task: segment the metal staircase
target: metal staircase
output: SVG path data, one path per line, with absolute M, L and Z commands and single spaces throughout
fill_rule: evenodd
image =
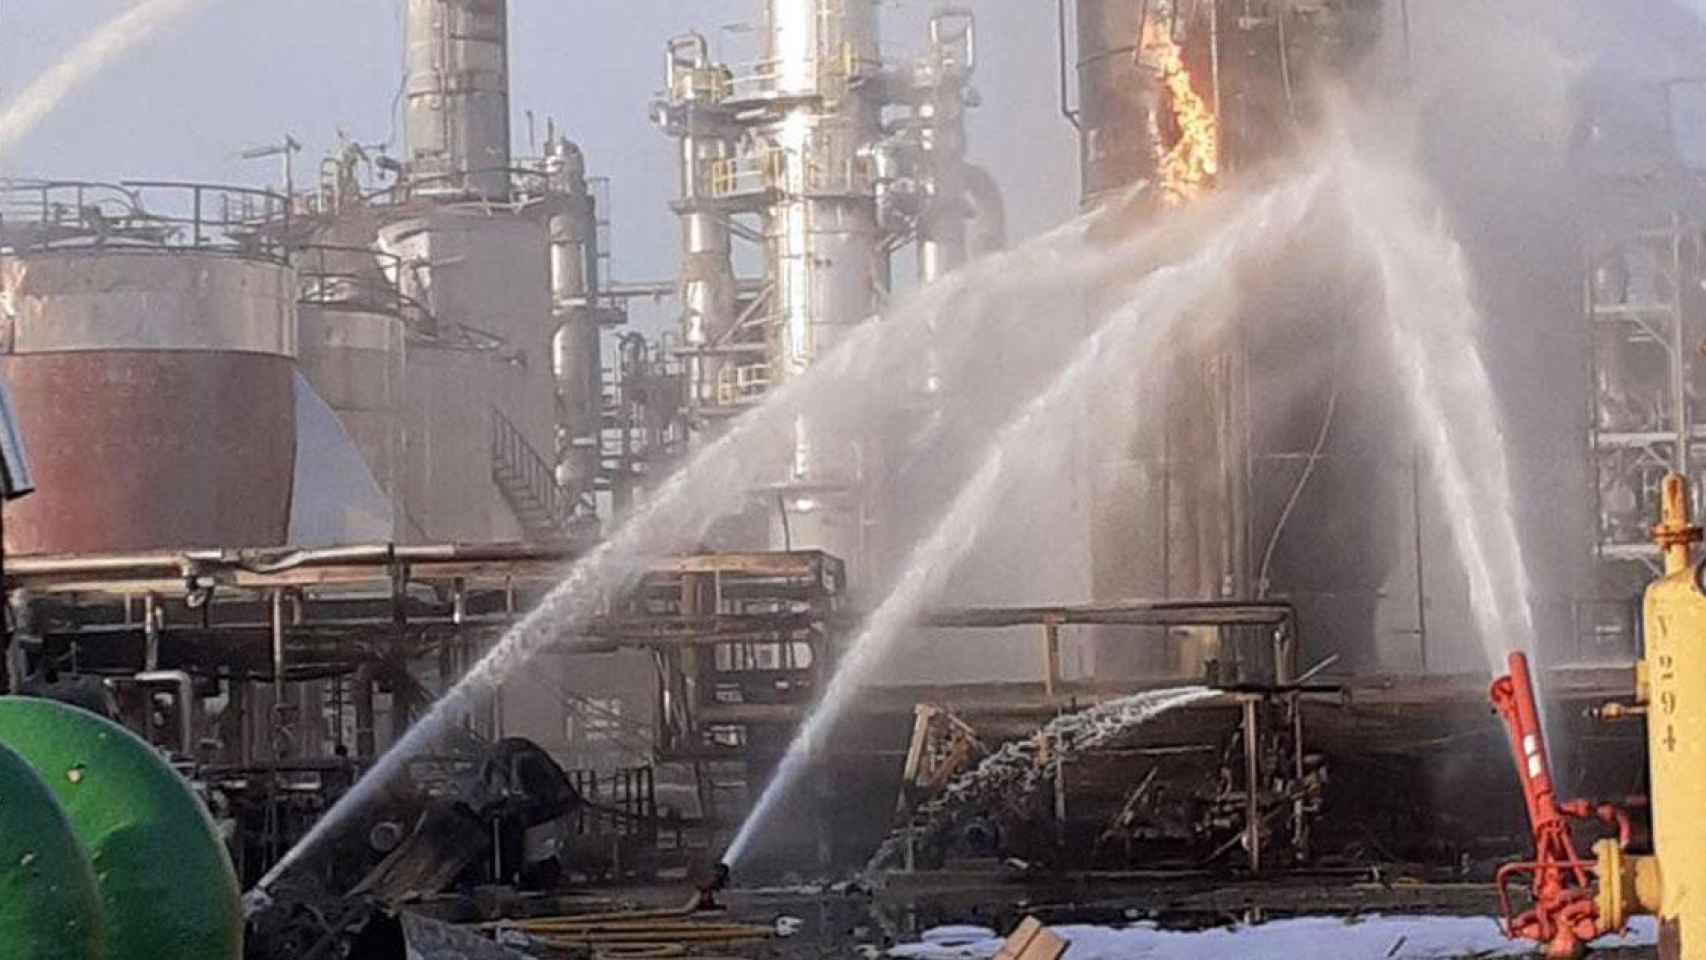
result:
M 530 542 L 551 543 L 571 540 L 584 523 L 580 500 L 557 483 L 552 466 L 528 441 L 516 425 L 495 407 L 492 411 L 492 479 L 519 522 L 524 536 Z

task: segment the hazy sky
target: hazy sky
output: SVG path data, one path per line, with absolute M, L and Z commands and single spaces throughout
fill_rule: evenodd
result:
M 401 68 L 401 0 L 207 0 L 193 14 L 167 27 L 81 88 L 0 163 L 4 174 L 97 179 L 188 179 L 246 183 L 278 181 L 277 162 L 237 160 L 241 148 L 293 135 L 308 146 L 300 156 L 298 182 L 308 180 L 340 126 L 363 143 L 385 141 Z M 697 27 L 731 59 L 748 60 L 753 39 L 738 26 L 758 23 L 762 0 L 511 0 L 512 92 L 515 139 L 525 148 L 525 110 L 554 118 L 586 149 L 593 172 L 613 176 L 615 273 L 624 280 L 668 276 L 674 271 L 676 230 L 666 205 L 675 187 L 670 145 L 649 123 L 646 107 L 661 84 L 664 39 Z M 991 167 L 1007 191 L 1012 233 L 1030 234 L 1065 219 L 1074 210 L 1078 188 L 1073 132 L 1057 111 L 1055 4 L 1050 0 L 981 0 L 978 84 L 986 105 L 972 114 L 970 155 Z M 128 0 L 6 0 L 0 7 L 0 101 L 8 98 L 86 33 L 130 6 Z M 884 35 L 890 56 L 919 52 L 932 0 L 884 0 Z

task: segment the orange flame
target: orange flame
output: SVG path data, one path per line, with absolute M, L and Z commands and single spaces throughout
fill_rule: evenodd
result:
M 1211 189 L 1218 170 L 1218 121 L 1215 114 L 1193 88 L 1191 76 L 1183 61 L 1182 50 L 1165 25 L 1152 17 L 1144 26 L 1140 52 L 1142 62 L 1160 75 L 1179 134 L 1179 139 L 1159 160 L 1158 177 L 1166 202 L 1175 206 L 1191 201 Z

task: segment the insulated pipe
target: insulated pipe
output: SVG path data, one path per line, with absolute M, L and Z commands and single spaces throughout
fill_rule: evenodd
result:
M 151 670 L 136 674 L 133 678 L 137 683 L 147 685 L 168 684 L 174 687 L 178 700 L 179 752 L 182 757 L 194 757 L 194 707 L 197 702 L 193 680 L 187 672 L 180 670 Z
M 564 138 L 553 138 L 545 145 L 549 192 L 544 204 L 549 242 L 552 303 L 554 325 L 552 360 L 559 405 L 557 482 L 576 496 L 592 492 L 599 467 L 599 434 L 602 418 L 602 373 L 601 335 L 593 302 L 599 288 L 596 202 L 587 186 L 584 157 L 579 147 Z

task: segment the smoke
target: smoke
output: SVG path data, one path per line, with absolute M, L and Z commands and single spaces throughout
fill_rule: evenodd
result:
M 97 29 L 72 48 L 68 54 L 26 86 L 0 113 L 0 155 L 4 155 L 26 136 L 71 93 L 134 47 L 148 39 L 162 27 L 208 0 L 144 0 Z

